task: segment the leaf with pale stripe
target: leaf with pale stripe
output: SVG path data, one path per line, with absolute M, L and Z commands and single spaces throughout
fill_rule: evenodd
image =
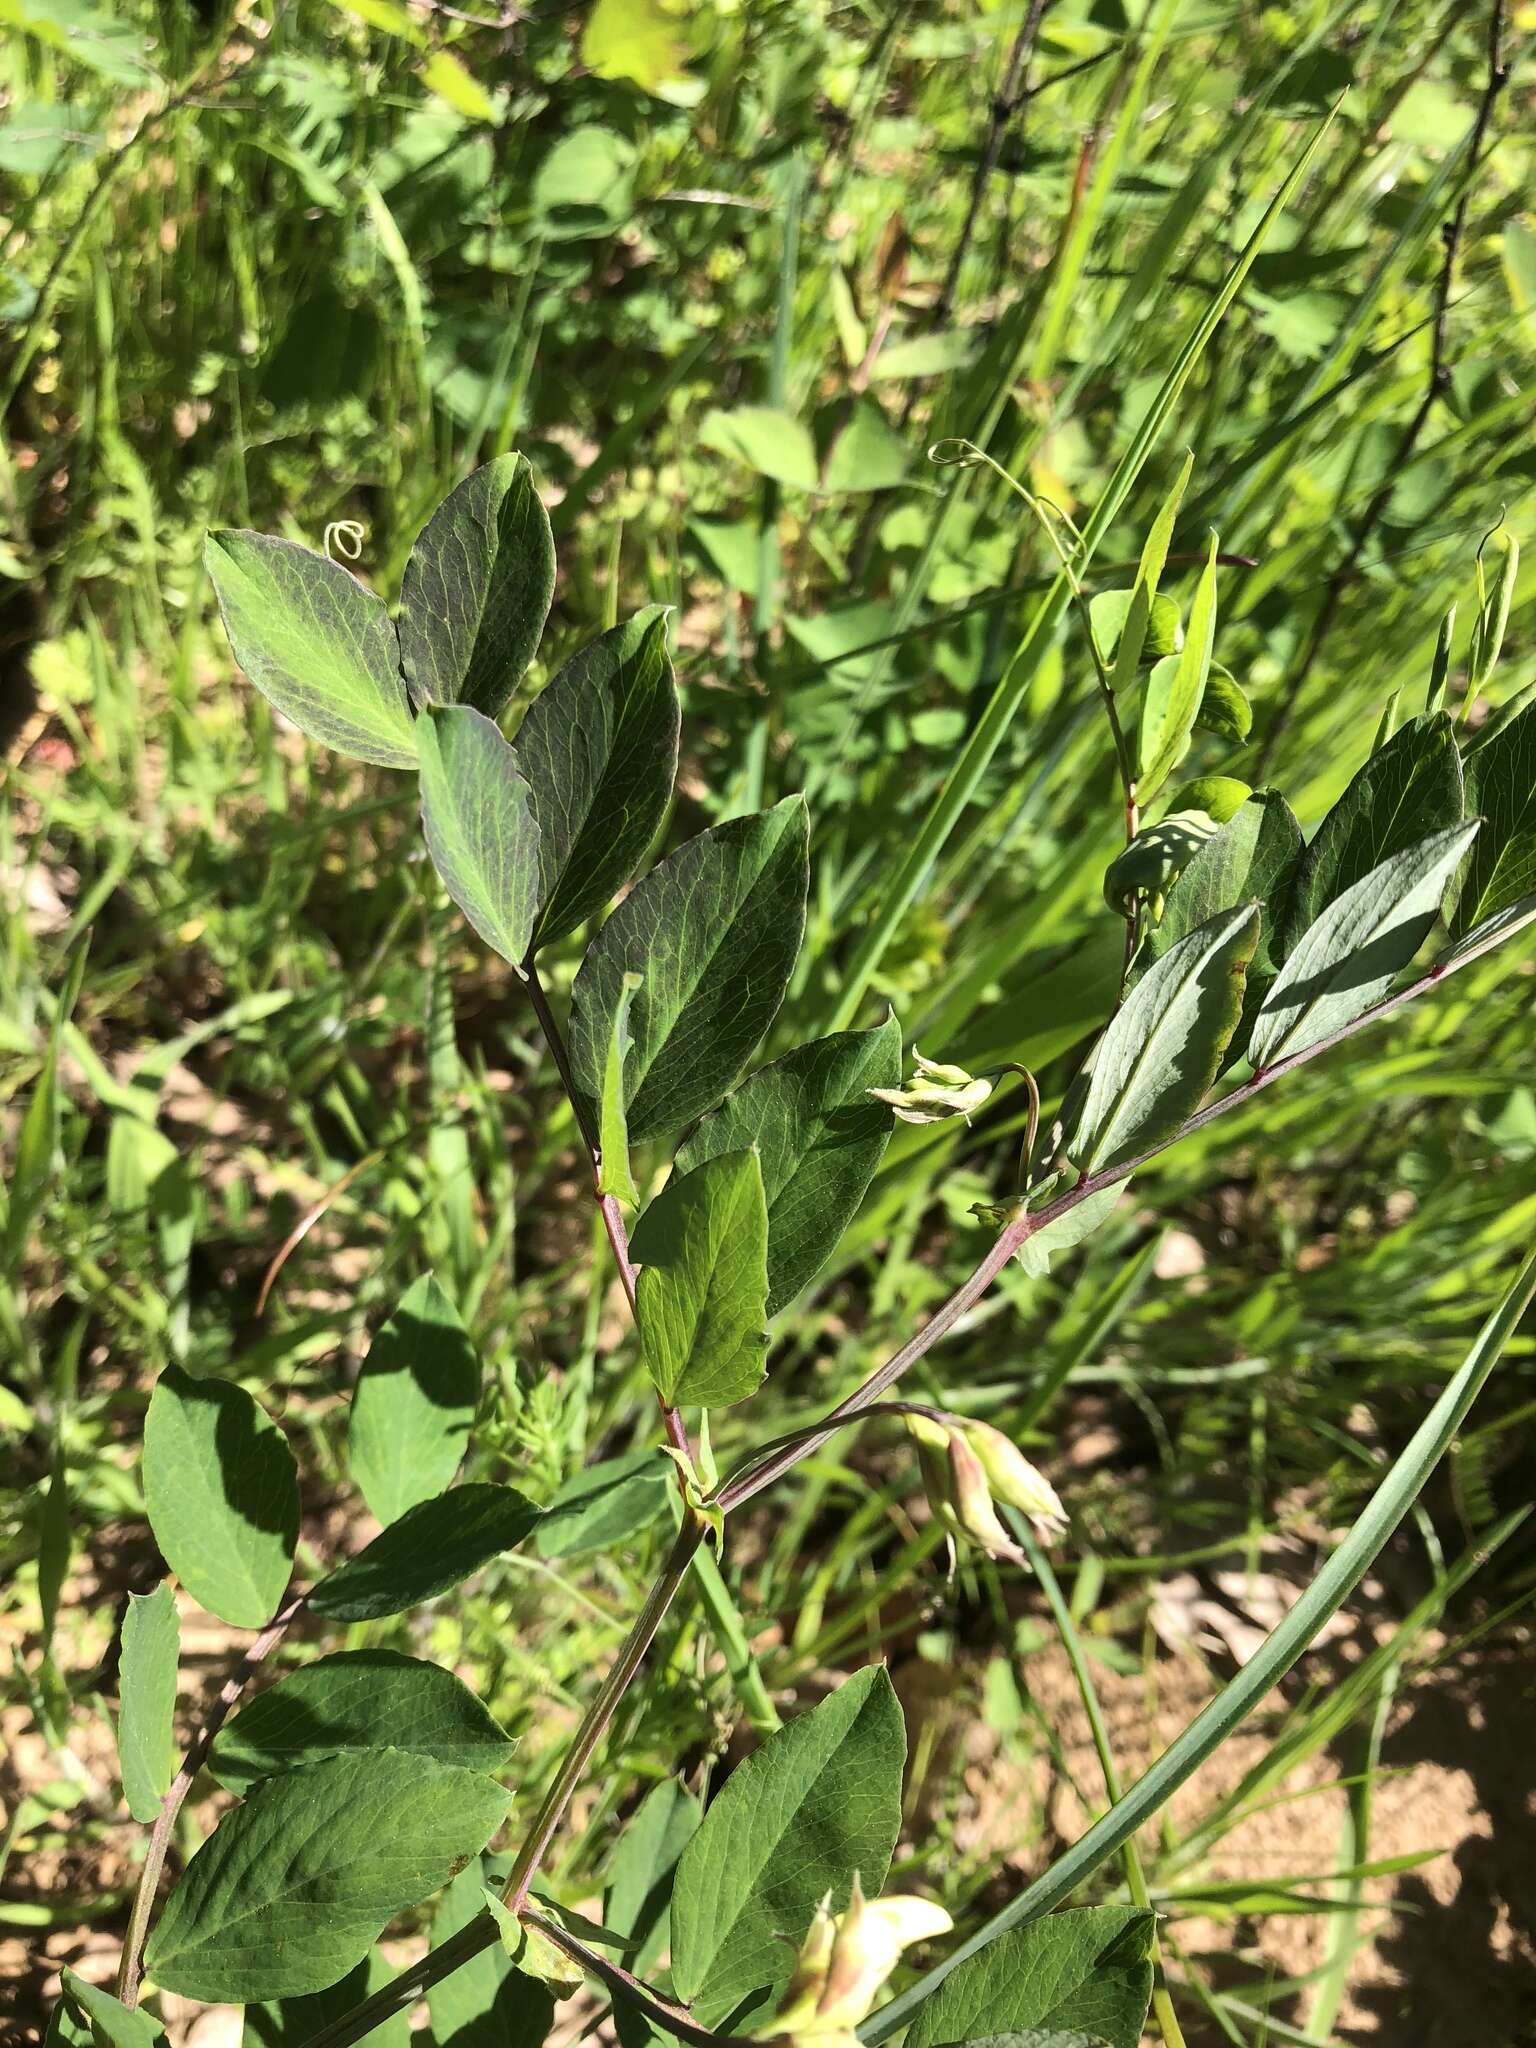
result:
M 644 975 L 629 1012 L 630 1044 L 625 1063 L 625 1107 L 631 1143 L 678 1131 L 716 1102 L 738 1075 L 779 1009 L 803 936 L 808 875 L 808 821 L 803 797 L 790 797 L 766 812 L 729 821 L 689 840 L 645 877 L 616 909 L 589 949 L 574 984 L 570 1042 L 572 1065 L 591 1114 L 597 1115 L 614 1013 L 628 972 Z
M 556 563 L 550 526 L 525 457 L 507 453 L 472 473 L 437 508 L 412 547 L 402 582 L 399 642 L 405 676 L 416 704 L 465 704 L 493 719 L 502 711 L 537 650 L 553 596 Z
M 529 784 L 539 829 L 540 903 L 534 945 L 541 948 L 595 915 L 631 877 L 659 829 L 670 798 L 677 765 L 680 713 L 668 649 L 665 612 L 653 606 L 604 634 L 565 664 L 529 709 L 513 742 L 518 764 Z
M 1442 831 L 1381 863 L 1328 906 L 1295 946 L 1262 1005 L 1247 1054 L 1256 1071 L 1302 1051 L 1352 1023 L 1386 994 L 1399 973 L 1409 964 L 1435 924 L 1449 881 L 1478 830 L 1477 820 Z
M 276 709 L 307 735 L 339 751 L 382 766 L 411 767 L 417 762 L 414 730 L 405 686 L 400 674 L 397 636 L 384 603 L 340 564 L 284 539 L 238 529 L 212 532 L 205 545 L 205 560 L 236 661 Z
M 1370 757 L 1320 824 L 1299 864 L 1276 952 L 1276 959 L 1286 957 L 1330 903 L 1393 855 L 1413 847 L 1434 831 L 1460 823 L 1464 815 L 1464 776 L 1451 725 L 1444 713 L 1412 720 Z
M 173 1716 L 177 1691 L 180 1631 L 174 1594 L 169 1582 L 162 1582 L 150 1595 L 131 1594 L 122 1628 L 118 1741 L 124 1798 L 135 1821 L 155 1821 L 176 1767 Z
M 446 888 L 479 936 L 521 973 L 520 963 L 527 957 L 538 896 L 538 834 L 527 783 L 519 772 L 513 750 L 492 721 L 465 705 L 427 708 L 419 719 L 422 815 L 428 849 Z

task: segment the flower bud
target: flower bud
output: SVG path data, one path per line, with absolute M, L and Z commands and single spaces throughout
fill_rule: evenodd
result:
M 825 1989 L 837 1934 L 837 1921 L 830 1908 L 831 1892 L 823 1897 L 797 1955 L 795 1965 L 781 2000 L 779 2013 L 772 2027 L 773 2034 L 795 2034 L 814 2026 L 818 2004 Z
M 1067 1527 L 1067 1516 L 1052 1486 L 1004 1434 L 984 1423 L 914 1414 L 905 1417 L 906 1427 L 916 1443 L 924 1487 L 935 1514 L 953 1534 L 971 1540 L 994 1558 L 1021 1563 L 1027 1561 L 996 1513 L 997 1499 L 1027 1515 L 1040 1542 L 1051 1541 Z
M 986 1103 L 994 1089 L 991 1081 L 973 1076 L 960 1066 L 929 1061 L 914 1049 L 915 1073 L 898 1089 L 869 1089 L 868 1094 L 890 1106 L 900 1120 L 918 1125 L 942 1121 L 957 1115 L 968 1118 Z
M 960 1530 L 995 1559 L 1024 1563 L 1023 1554 L 998 1518 L 985 1469 L 962 1429 L 951 1430 L 949 1442 L 949 1464 L 951 1496 Z
M 1039 1541 L 1047 1544 L 1066 1530 L 1068 1518 L 1058 1495 L 1042 1473 L 1027 1460 L 1008 1436 L 985 1422 L 973 1421 L 965 1424 L 965 1434 L 983 1469 L 993 1497 L 1027 1516 Z

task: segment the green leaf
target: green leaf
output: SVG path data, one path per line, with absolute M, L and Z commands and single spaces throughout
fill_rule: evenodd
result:
M 90 111 L 76 104 L 38 99 L 12 100 L 5 116 L 0 119 L 0 171 L 10 176 L 46 176 L 63 163 L 77 163 L 101 150 L 104 139 Z
M 606 633 L 567 662 L 530 707 L 513 743 L 517 764 L 530 786 L 538 831 L 540 905 L 534 943 L 540 948 L 574 929 L 602 908 L 635 873 L 666 814 L 677 766 L 680 714 L 662 608 L 650 607 Z
M 1467 931 L 1436 960 L 1436 974 L 1448 972 L 1490 951 L 1536 920 L 1536 891 Z
M 599 1102 L 613 1016 L 627 972 L 645 976 L 630 1013 L 632 1041 L 625 1068 L 626 1112 L 631 1143 L 678 1130 L 714 1104 L 736 1078 L 778 1010 L 803 937 L 808 873 L 808 820 L 803 798 L 790 797 L 763 814 L 730 820 L 685 843 L 639 883 L 608 920 L 586 955 L 574 986 L 570 1050 L 576 1078 L 593 1109 Z
M 682 20 L 660 0 L 597 0 L 581 37 L 581 62 L 597 76 L 607 79 L 627 78 L 652 94 L 686 77 Z
M 1103 2035 L 1089 2035 L 1076 2030 L 1065 2031 L 1052 2027 L 1045 2029 L 1030 2028 L 1005 2034 L 984 2037 L 967 2044 L 965 2048 L 1109 2048 Z
M 669 1904 L 672 1874 L 680 1857 L 702 1822 L 702 1806 L 676 1779 L 666 1779 L 652 1788 L 625 1826 L 609 1865 L 603 1909 L 604 1922 L 627 1938 L 632 1947 L 631 1969 L 642 1976 L 668 1942 Z
M 1247 1055 L 1256 1071 L 1309 1047 L 1357 1019 L 1387 992 L 1399 972 L 1412 960 L 1435 923 L 1448 883 L 1479 827 L 1476 820 L 1436 833 L 1418 845 L 1390 857 L 1331 902 L 1295 946 L 1261 1006 Z
M 818 489 L 819 477 L 815 446 L 808 429 L 793 416 L 766 406 L 743 406 L 728 412 L 714 409 L 705 416 L 696 436 L 699 445 L 715 450 L 783 485 L 809 492 Z
M 105 1989 L 91 1984 L 66 1966 L 61 1973 L 64 2001 L 83 2024 L 96 2048 L 165 2048 L 166 2037 L 160 2022 L 141 2010 L 131 2010 Z
M 1393 855 L 1413 847 L 1431 833 L 1460 822 L 1464 814 L 1463 773 L 1450 721 L 1443 713 L 1419 718 L 1406 725 L 1365 763 L 1320 825 L 1301 861 L 1275 957 L 1284 959 L 1329 904 Z
M 901 1032 L 893 1015 L 875 1029 L 840 1034 L 800 1047 L 753 1074 L 698 1126 L 676 1156 L 676 1171 L 685 1174 L 721 1153 L 756 1145 L 768 1207 L 768 1315 L 781 1311 L 827 1261 L 860 1204 L 886 1148 L 892 1127 L 891 1111 L 868 1096 L 870 1087 L 895 1088 L 900 1082 Z
M 1473 845 L 1451 923 L 1452 934 L 1458 938 L 1536 892 L 1536 705 L 1525 710 L 1471 753 L 1466 763 L 1468 809 L 1485 820 Z
M 1104 590 L 1089 601 L 1089 613 L 1099 651 L 1112 670 L 1112 687 L 1125 687 L 1140 665 L 1177 653 L 1181 643 L 1182 623 L 1178 603 L 1163 593 L 1148 602 L 1144 588 Z
M 1006 1935 L 954 1971 L 922 2011 L 908 2035 L 909 2048 L 934 2048 L 934 2044 L 973 2041 L 1025 2028 L 1070 2029 L 1107 2041 L 1111 2048 L 1138 2048 L 1152 1987 L 1153 1914 L 1130 1907 L 1096 1907 L 1061 1912 Z
M 487 1482 L 457 1486 L 406 1511 L 366 1548 L 319 1583 L 308 1600 L 311 1611 L 342 1622 L 369 1620 L 404 1611 L 461 1583 L 496 1556 L 517 1546 L 539 1524 L 540 1510 L 513 1489 Z
M 561 2001 L 573 1995 L 582 1985 L 582 1969 L 564 1951 L 540 1931 L 513 1914 L 498 1889 L 488 1888 L 482 1894 L 483 1905 L 488 1908 L 497 1928 L 504 1953 L 523 1975 L 537 1980 L 554 2000 Z
M 1287 802 L 1277 791 L 1264 789 L 1247 798 L 1219 831 L 1198 848 L 1168 891 L 1163 916 L 1147 933 L 1144 950 L 1151 961 L 1162 957 L 1173 945 L 1209 920 L 1246 903 L 1257 902 L 1264 907 L 1264 929 L 1253 968 L 1266 968 L 1273 933 L 1303 846 L 1302 832 Z
M 1247 740 L 1252 728 L 1252 708 L 1246 695 L 1228 671 L 1213 661 L 1207 677 L 1206 686 L 1195 722 L 1198 727 L 1239 744 Z
M 158 87 L 159 80 L 147 57 L 152 46 L 136 22 L 122 20 L 115 9 L 93 5 L 91 0 L 0 0 L 0 26 L 22 30 L 64 55 L 71 64 L 78 65 L 116 83 L 137 89 Z
M 210 1769 L 222 1785 L 243 1796 L 258 1781 L 314 1763 L 348 1748 L 393 1749 L 487 1774 L 499 1772 L 512 1755 L 513 1743 L 482 1702 L 447 1669 L 387 1649 L 363 1649 L 340 1652 L 294 1670 L 247 1704 L 219 1733 L 210 1752 Z
M 500 1942 L 487 1947 L 427 1989 L 432 2048 L 542 2048 L 554 2019 L 554 2003 L 546 1989 L 532 1978 L 514 1970 Z M 438 1901 L 431 1924 L 431 1948 L 438 1948 L 483 1915 L 488 1874 L 486 1859 L 473 1857 Z
M 669 1462 L 652 1449 L 602 1461 L 575 1474 L 556 1491 L 535 1534 L 534 1546 L 540 1556 L 551 1560 L 618 1548 L 650 1526 L 664 1512 L 675 1473 Z
M 416 742 L 394 628 L 384 603 L 342 565 L 291 542 L 249 531 L 221 530 L 208 535 L 204 558 L 237 663 L 273 706 L 308 736 L 351 756 L 384 766 L 415 767 Z
M 1105 1186 L 1035 1232 L 1019 1249 L 1015 1256 L 1024 1273 L 1042 1278 L 1049 1273 L 1052 1258 L 1079 1245 L 1107 1220 L 1128 1184 L 1126 1179 Z
M 766 1376 L 767 1212 L 761 1165 L 754 1149 L 719 1154 L 690 1173 L 675 1175 L 642 1215 L 631 1238 L 631 1255 L 641 1267 L 636 1294 L 636 1315 L 644 1364 L 667 1405 L 728 1406 L 752 1393 Z
M 350 1471 L 373 1514 L 385 1525 L 450 1485 L 464 1456 L 479 1400 L 482 1364 L 455 1308 L 433 1276 L 423 1276 L 410 1287 L 387 1322 L 376 1334 L 358 1378 L 348 1418 L 347 1450 Z
M 978 351 L 978 329 L 954 329 L 931 334 L 911 336 L 889 343 L 877 355 L 872 371 L 873 381 L 898 380 L 944 375 L 953 370 L 968 367 Z
M 1201 707 L 1211 663 L 1217 612 L 1217 538 L 1211 534 L 1207 563 L 1196 590 L 1183 647 L 1176 656 L 1167 656 L 1155 664 L 1146 683 L 1140 724 L 1138 794 L 1143 805 L 1149 801 L 1182 757 Z
M 599 1193 L 613 1196 L 634 1208 L 641 1200 L 632 1176 L 624 1095 L 624 1067 L 631 1043 L 628 1020 L 631 1000 L 644 981 L 638 973 L 626 973 L 622 979 L 619 998 L 612 1015 L 608 1049 L 604 1067 L 598 1126 Z
M 65 1995 L 61 1995 L 53 2007 L 43 2039 L 43 2048 L 96 2048 L 95 2037 L 80 2008 Z
M 507 453 L 475 471 L 443 501 L 414 542 L 403 576 L 399 625 L 400 658 L 413 700 L 418 704 L 467 705 L 493 721 L 505 707 L 538 647 L 554 593 L 555 561 L 551 528 L 525 457 Z
M 249 1394 L 231 1382 L 213 1378 L 197 1380 L 175 1364 L 162 1373 L 148 1407 L 144 1433 L 143 1476 L 146 1505 L 153 1535 L 169 1565 L 199 1604 L 236 1628 L 259 1628 L 272 1617 L 288 1584 L 299 1521 L 299 1494 L 295 1462 L 282 1435 Z
M 845 1907 L 855 1873 L 870 1898 L 881 1893 L 900 1826 L 905 1737 L 900 1709 L 887 1672 L 877 1665 L 858 1673 L 811 1711 L 772 1735 L 730 1775 L 680 1859 L 672 1901 L 673 1982 L 699 2022 L 713 2028 L 745 1998 L 782 1988 L 819 1900 L 830 1891 L 835 1911 Z
M 285 1998 L 323 1990 L 363 1958 L 388 1920 L 440 1888 L 465 1859 L 481 1849 L 508 1812 L 511 1794 L 479 1773 L 394 1749 L 350 1751 L 255 1784 L 246 1800 L 227 1814 L 193 1857 L 171 1895 L 146 1951 L 146 1966 L 159 1986 L 202 2001 L 239 2003 Z
M 1116 1166 L 1169 1135 L 1198 1105 L 1219 1069 L 1221 1057 L 1241 1014 L 1245 971 L 1257 941 L 1260 915 L 1256 905 L 1243 905 L 1207 922 L 1176 943 L 1136 984 L 1107 1028 L 1095 1052 L 1084 1103 L 1068 1155 L 1084 1175 Z
M 531 792 L 518 767 L 515 752 L 492 721 L 466 705 L 425 708 L 418 721 L 422 813 L 427 847 L 446 888 L 479 936 L 519 971 L 529 952 L 539 888 L 538 828 L 533 815 Z
M 173 1730 L 181 1631 L 171 1584 L 163 1581 L 151 1595 L 131 1595 L 122 1628 L 118 1742 L 124 1795 L 133 1819 L 143 1822 L 156 1820 L 176 1767 L 177 1755 Z
M 560 241 L 610 234 L 632 217 L 636 148 L 626 137 L 594 124 L 572 129 L 552 145 L 534 177 L 532 193 L 534 216 L 546 239 Z
M 303 2048 L 323 2028 L 334 2023 L 392 1980 L 396 1973 L 379 1949 L 373 1947 L 366 1958 L 324 1991 L 277 2001 L 246 2004 L 241 2048 Z M 410 2012 L 402 2011 L 373 2027 L 365 2038 L 369 2048 L 411 2048 Z
M 497 102 L 484 88 L 455 53 L 440 46 L 427 56 L 421 68 L 422 83 L 432 92 L 440 97 L 456 112 L 470 119 L 493 123 L 499 119 Z
M 893 488 L 902 482 L 910 465 L 911 451 L 873 400 L 859 399 L 835 437 L 827 462 L 823 489 L 830 494 L 868 493 Z

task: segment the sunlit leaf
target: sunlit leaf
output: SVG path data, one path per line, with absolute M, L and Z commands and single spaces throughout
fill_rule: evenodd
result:
M 732 1772 L 679 1861 L 672 1902 L 673 1980 L 696 2020 L 713 2028 L 744 1999 L 782 1986 L 816 1907 L 829 1891 L 836 1911 L 846 1904 L 855 1872 L 871 1898 L 882 1889 L 900 1823 L 906 1731 L 887 1671 L 876 1665 L 858 1673 L 811 1710 L 772 1735 Z
M 744 1398 L 760 1384 L 766 1373 L 767 1263 L 768 1218 L 761 1165 L 754 1149 L 718 1154 L 688 1173 L 676 1175 L 643 1213 L 631 1237 L 631 1255 L 641 1266 L 635 1303 L 642 1358 L 663 1400 L 670 1405 L 726 1406 Z
M 162 1373 L 150 1402 L 144 1429 L 143 1479 L 150 1525 L 167 1562 L 199 1604 L 235 1627 L 257 1629 L 272 1617 L 288 1584 L 299 1521 L 299 1493 L 294 1459 L 281 1433 L 245 1390 L 218 1378 L 197 1379 L 173 1364 Z

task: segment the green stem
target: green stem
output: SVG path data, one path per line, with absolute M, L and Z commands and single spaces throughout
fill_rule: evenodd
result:
M 625 1643 L 583 1719 L 507 1879 L 504 1895 L 514 1915 L 523 1909 L 532 1882 L 590 1760 L 618 1704 L 636 1674 L 702 1540 L 700 1524 L 689 1514 L 679 1531 L 668 1560 L 640 1612 Z
M 1111 1807 L 1117 1805 L 1124 1795 L 1096 1691 L 1073 1617 L 1049 1562 L 1025 1519 L 1010 1508 L 1004 1515 L 1021 1544 L 1051 1608 L 1082 1701 Z M 1151 2004 L 1166 2048 L 1187 2048 L 1167 1987 L 1158 1944 L 1154 1915 L 1152 1939 L 1155 1978 Z M 1131 1899 L 1142 1912 L 1154 1913 L 1143 1867 L 1134 1837 L 1128 1837 L 1120 1849 Z

